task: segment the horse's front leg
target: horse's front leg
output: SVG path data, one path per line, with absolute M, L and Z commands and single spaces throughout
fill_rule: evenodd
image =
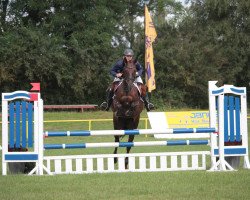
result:
M 118 142 L 119 144 L 119 140 L 120 136 L 114 136 L 115 138 L 115 142 Z M 112 154 L 117 154 L 118 147 L 115 147 L 114 153 Z M 117 159 L 118 161 L 117 157 L 114 157 L 114 163 L 117 163 Z
M 133 142 L 134 138 L 134 135 L 129 135 L 128 142 Z M 125 169 L 128 169 L 128 157 L 126 157 L 125 160 Z M 131 147 L 127 147 L 126 149 L 127 151 L 127 153 L 128 155 L 131 149 Z

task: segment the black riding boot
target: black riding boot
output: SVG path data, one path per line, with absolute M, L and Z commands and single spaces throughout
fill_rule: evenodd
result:
M 154 105 L 153 104 L 149 102 L 148 98 L 144 97 L 142 97 L 142 99 L 144 102 L 146 110 L 149 111 L 153 109 L 154 109 Z
M 107 101 L 105 101 L 100 105 L 101 109 L 108 111 L 111 105 L 113 100 L 113 96 L 114 94 L 112 90 L 110 89 L 108 90 L 107 91 Z

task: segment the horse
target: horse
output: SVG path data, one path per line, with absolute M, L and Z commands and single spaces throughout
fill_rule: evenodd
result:
M 139 122 L 141 113 L 144 107 L 144 103 L 141 99 L 140 89 L 135 82 L 137 69 L 136 71 L 135 59 L 130 62 L 125 62 L 124 68 L 122 72 L 122 82 L 118 83 L 120 84 L 114 88 L 114 96 L 113 101 L 111 106 L 113 113 L 113 122 L 114 130 L 130 130 L 137 129 Z M 128 142 L 133 142 L 134 139 L 134 135 L 128 135 Z M 125 159 L 125 168 L 128 169 L 128 156 Z M 121 136 L 115 136 L 115 142 L 119 142 Z M 127 154 L 129 154 L 131 147 L 126 147 Z M 117 154 L 118 148 L 116 147 L 113 154 Z M 117 158 L 114 158 L 114 163 L 117 163 Z M 141 88 L 145 85 L 142 85 Z

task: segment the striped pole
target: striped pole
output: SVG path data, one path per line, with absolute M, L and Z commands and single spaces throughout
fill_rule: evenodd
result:
M 102 136 L 117 135 L 121 136 L 124 135 L 144 135 L 149 134 L 147 135 L 158 134 L 176 134 L 195 133 L 212 133 L 217 131 L 216 128 L 174 128 L 172 129 L 151 129 L 131 130 L 98 130 L 90 131 L 86 130 L 80 131 L 49 131 L 45 132 L 45 136 L 47 137 L 64 136 Z
M 186 145 L 209 145 L 211 141 L 207 140 L 174 140 L 172 141 L 157 141 L 137 142 L 118 142 L 98 143 L 90 143 L 70 144 L 46 144 L 44 145 L 44 149 L 63 149 L 82 148 L 93 148 L 112 147 L 130 147 L 149 146 L 167 146 Z

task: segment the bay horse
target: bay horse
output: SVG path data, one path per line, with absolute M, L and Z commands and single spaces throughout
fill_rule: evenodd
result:
M 114 130 L 130 130 L 137 129 L 139 122 L 141 113 L 144 107 L 144 104 L 140 97 L 140 90 L 134 81 L 135 81 L 136 77 L 136 64 L 135 66 L 136 61 L 132 60 L 131 62 L 125 62 L 124 68 L 122 72 L 122 82 L 120 82 L 118 86 L 115 86 L 114 91 L 114 96 L 112 104 Z M 128 135 L 128 142 L 133 142 L 134 138 L 134 135 Z M 128 156 L 125 159 L 125 168 L 128 169 Z M 119 142 L 121 136 L 115 136 L 115 142 Z M 131 147 L 126 147 L 127 154 L 129 154 Z M 116 147 L 113 154 L 117 154 L 118 148 Z M 117 158 L 114 158 L 114 162 L 117 163 Z M 144 84 L 140 87 L 143 88 Z M 146 88 L 145 91 L 146 93 Z

